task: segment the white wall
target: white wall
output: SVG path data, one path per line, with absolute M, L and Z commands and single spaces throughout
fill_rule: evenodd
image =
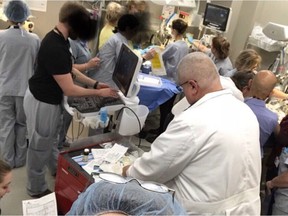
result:
M 230 39 L 231 43 L 231 50 L 232 48 L 231 57 L 233 62 L 237 56 L 242 49 L 244 49 L 249 35 L 250 35 L 254 25 L 259 25 L 264 27 L 269 21 L 285 25 L 288 25 L 287 13 L 288 5 L 288 1 L 282 0 L 283 1 L 275 0 L 260 0 L 250 1 L 244 0 L 239 2 L 234 0 L 232 4 L 233 13 L 234 13 L 233 17 L 234 21 L 233 25 L 235 24 L 233 32 L 229 32 Z M 269 65 L 273 62 L 278 53 L 279 52 L 268 52 L 256 47 L 248 47 L 255 49 L 262 57 L 262 69 L 267 69 Z M 234 11 L 237 11 L 238 15 L 235 15 Z M 236 5 L 241 3 L 241 6 Z
M 235 0 L 231 2 L 232 13 L 232 17 L 230 21 L 230 26 L 228 31 L 225 35 L 231 43 L 231 52 L 230 57 L 233 62 L 241 51 L 246 47 L 247 40 L 255 24 L 265 26 L 269 21 L 285 25 L 288 25 L 287 11 L 288 7 L 288 1 L 282 0 Z M 262 56 L 263 60 L 262 68 L 267 68 L 274 60 L 277 53 L 269 53 L 256 47 L 251 47 L 254 49 Z M 230 5 L 225 5 L 220 1 L 211 1 L 214 3 L 225 6 L 229 6 Z
M 255 12 L 257 8 L 258 4 L 258 1 L 235 1 L 232 5 L 232 21 L 230 27 L 229 34 L 230 38 L 228 38 L 230 42 L 231 46 L 231 52 L 230 56 L 233 62 L 236 57 L 237 57 L 241 50 L 243 50 L 247 41 L 247 39 L 251 32 L 253 28 L 256 17 L 257 12 Z
M 283 1 L 277 0 L 272 0 L 268 1 L 259 1 L 259 5 L 257 9 L 257 13 L 256 22 L 260 24 L 264 25 L 270 21 L 273 22 L 285 25 L 288 25 L 288 15 L 287 17 L 288 9 L 288 1 L 286 0 L 281 0 Z
M 47 33 L 54 28 L 58 21 L 58 16 L 61 6 L 66 2 L 62 0 L 48 0 L 47 5 L 47 10 L 46 12 L 42 12 L 31 10 L 31 14 L 36 17 L 31 19 L 35 24 L 35 27 L 33 31 L 35 33 L 42 39 L 46 34 Z M 0 29 L 4 29 L 8 27 L 10 23 L 0 20 Z
M 32 11 L 34 10 L 31 11 L 33 16 L 37 17 L 32 19 L 32 20 L 35 24 L 34 33 L 38 34 L 38 36 L 42 39 L 49 31 L 53 29 L 58 22 L 58 17 L 59 11 L 62 6 L 65 2 L 66 1 L 62 1 L 48 0 L 47 5 L 47 10 L 46 12 Z

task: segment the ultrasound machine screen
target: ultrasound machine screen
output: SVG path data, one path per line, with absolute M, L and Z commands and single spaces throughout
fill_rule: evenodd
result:
M 133 87 L 137 78 L 142 62 L 142 59 L 131 50 L 127 45 L 123 43 L 119 54 L 112 78 L 113 80 L 125 97 L 131 97 L 133 94 Z
M 224 32 L 227 31 L 229 22 L 230 12 L 231 14 L 231 9 L 226 7 L 221 6 L 209 3 L 208 4 L 207 2 L 203 20 L 203 25 L 209 27 L 216 29 L 216 30 Z
M 135 91 L 134 86 L 142 63 L 142 59 L 137 55 L 126 45 L 123 43 L 116 64 L 112 78 L 115 83 L 126 98 L 133 98 L 137 92 Z M 67 101 L 70 107 L 75 107 L 81 114 L 89 115 L 99 111 L 103 107 L 110 107 L 110 109 L 116 109 L 123 107 L 125 103 L 121 98 L 106 97 L 92 96 L 87 96 L 85 97 L 69 97 Z

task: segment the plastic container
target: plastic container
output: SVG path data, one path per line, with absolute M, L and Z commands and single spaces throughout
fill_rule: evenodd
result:
M 89 152 L 90 152 L 88 148 L 85 148 L 83 153 L 82 160 L 84 162 L 88 162 Z
M 100 110 L 100 119 L 105 125 L 106 123 L 106 122 L 108 118 L 107 112 L 107 108 L 106 107 L 102 107 Z
M 142 73 L 147 74 L 149 74 L 151 71 L 151 62 L 149 61 L 147 61 L 143 63 L 142 68 Z
M 140 132 L 144 125 L 146 119 L 149 112 L 149 110 L 146 106 L 142 105 L 139 105 L 135 107 L 131 107 L 131 108 L 135 113 L 135 114 L 130 110 L 128 108 L 124 108 L 122 112 L 122 113 L 118 129 L 118 133 L 123 136 L 131 136 L 136 134 Z M 137 119 L 138 116 L 140 122 L 141 128 L 139 128 L 139 123 Z M 135 115 L 136 113 L 137 117 Z
M 151 62 L 152 74 L 159 76 L 163 76 L 166 75 L 166 72 L 164 64 L 162 57 L 162 53 L 164 49 L 158 46 L 155 46 L 153 49 L 155 50 L 155 54 L 153 58 L 152 57 Z

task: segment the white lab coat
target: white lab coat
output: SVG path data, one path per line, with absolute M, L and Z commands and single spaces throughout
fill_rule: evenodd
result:
M 235 84 L 230 77 L 228 77 L 220 76 L 220 81 L 223 88 L 224 89 L 228 89 L 232 92 L 233 96 L 240 100 L 240 101 L 244 102 L 244 98 L 242 92 L 237 88 Z M 173 115 L 177 115 L 190 106 L 190 105 L 187 100 L 185 96 L 183 99 L 182 99 L 173 106 L 172 111 L 171 111 Z
M 128 170 L 127 175 L 143 180 L 155 181 L 165 184 L 176 191 L 176 196 L 184 206 L 189 214 L 204 214 L 209 213 L 213 214 L 240 215 L 260 215 L 259 187 L 261 170 L 261 159 L 259 145 L 259 126 L 255 116 L 248 106 L 234 97 L 228 89 L 216 92 L 207 94 L 192 106 L 174 118 L 168 127 L 166 131 L 157 138 L 152 145 L 150 152 L 144 153 L 142 157 L 138 158 Z

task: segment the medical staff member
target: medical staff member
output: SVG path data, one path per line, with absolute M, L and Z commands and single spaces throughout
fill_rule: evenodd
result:
M 172 35 L 174 39 L 174 42 L 168 45 L 167 46 L 162 54 L 162 57 L 167 75 L 163 77 L 173 81 L 177 83 L 177 67 L 179 63 L 183 58 L 183 57 L 187 55 L 189 51 L 189 48 L 187 44 L 183 39 L 183 36 L 187 29 L 188 25 L 184 20 L 180 19 L 175 19 L 177 20 L 173 20 L 171 30 L 172 28 Z M 169 100 L 164 103 L 160 105 L 160 123 L 159 128 L 148 131 L 157 135 L 158 135 L 162 133 L 165 129 L 164 126 L 166 119 L 172 108 L 176 97 L 175 93 Z
M 277 137 L 280 131 L 280 126 L 278 122 L 278 115 L 274 112 L 267 108 L 265 102 L 269 97 L 278 81 L 275 75 L 271 71 L 267 70 L 262 70 L 257 73 L 254 77 L 251 82 L 250 90 L 248 93 L 248 97 L 246 97 L 244 102 L 249 106 L 257 118 L 259 123 L 260 131 L 260 143 L 261 153 L 262 159 L 264 156 L 264 147 L 268 141 L 271 136 Z
M 173 196 L 172 192 L 164 185 L 151 182 L 143 182 L 139 183 L 137 179 L 125 178 L 116 174 L 103 172 L 99 176 L 100 180 L 90 185 L 84 192 L 79 195 L 77 199 L 73 204 L 70 210 L 66 215 L 106 215 L 104 216 L 131 215 L 187 215 L 183 208 Z
M 10 185 L 12 181 L 12 170 L 10 166 L 5 162 L 1 160 L 0 161 L 0 199 L 2 199 L 5 194 L 10 192 Z
M 2 160 L 0 160 L 0 198 L 1 200 L 4 196 L 5 195 L 10 192 L 10 185 L 12 181 L 12 170 L 10 166 L 5 162 Z M 0 216 L 2 212 L 0 208 Z
M 288 147 L 284 147 L 279 158 L 279 162 L 278 175 L 269 181 L 266 182 L 266 186 L 271 193 L 272 188 L 274 191 L 274 196 L 275 202 L 273 205 L 273 210 L 272 215 L 288 215 L 288 204 L 287 206 L 288 200 Z
M 237 57 L 235 61 L 235 68 L 231 70 L 224 75 L 227 77 L 232 77 L 236 72 L 240 72 L 255 71 L 255 73 L 256 73 L 260 66 L 262 59 L 261 57 L 255 50 L 251 49 L 246 49 L 242 51 L 241 51 L 239 55 Z
M 217 36 L 212 39 L 211 49 L 207 48 L 206 46 L 202 45 L 197 42 L 193 42 L 197 48 L 201 51 L 206 53 L 213 61 L 215 64 L 220 75 L 225 76 L 228 72 L 232 70 L 233 68 L 231 61 L 229 57 L 230 48 L 230 44 L 225 37 L 219 36 Z
M 72 54 L 74 61 L 73 67 L 85 74 L 86 74 L 93 68 L 97 67 L 100 63 L 100 59 L 97 57 L 92 58 L 92 56 L 90 50 L 88 46 L 88 43 L 89 42 L 78 39 L 74 40 L 69 39 L 70 46 L 72 51 Z
M 69 38 L 69 41 L 74 61 L 73 67 L 77 69 L 81 72 L 87 75 L 91 69 L 97 67 L 100 63 L 100 59 L 96 57 L 92 58 L 92 56 L 89 48 L 87 42 L 79 39 L 73 40 Z M 59 135 L 59 140 L 58 149 L 60 150 L 64 148 L 62 147 L 68 147 L 71 145 L 70 144 L 66 138 L 66 135 L 73 117 L 64 109 L 62 119 L 63 117 L 63 122 Z M 81 86 L 81 84 L 82 83 L 75 83 Z M 82 85 L 84 88 L 85 86 L 86 85 Z
M 24 100 L 24 107 L 27 118 L 28 132 L 30 142 L 27 154 L 27 190 L 29 195 L 33 197 L 41 197 L 51 192 L 48 188 L 47 182 L 45 180 L 45 175 L 46 165 L 50 168 L 52 175 L 56 174 L 58 151 L 57 147 L 59 130 L 61 125 L 62 101 L 64 95 L 69 96 L 92 96 L 92 95 L 116 97 L 117 91 L 107 87 L 107 85 L 91 79 L 72 67 L 72 58 L 68 38 L 74 39 L 88 40 L 95 37 L 96 29 L 96 20 L 92 19 L 88 11 L 81 5 L 75 2 L 67 2 L 60 8 L 59 21 L 55 28 L 48 33 L 44 38 L 40 47 L 37 58 L 37 66 L 34 74 L 29 81 L 29 87 L 26 92 Z M 76 80 L 90 87 L 90 90 L 73 84 L 73 77 Z
M 124 167 L 122 174 L 145 181 L 154 181 L 162 183 L 175 190 L 175 195 L 186 209 L 188 214 L 195 215 L 260 215 L 260 200 L 259 193 L 260 187 L 261 161 L 259 143 L 259 125 L 256 117 L 248 106 L 234 97 L 231 91 L 222 89 L 219 75 L 213 62 L 207 55 L 200 52 L 195 52 L 185 56 L 178 66 L 178 79 L 189 105 L 186 109 L 174 118 L 164 133 L 159 136 L 151 145 L 151 150 L 135 160 L 131 166 Z
M 224 76 L 229 77 L 231 77 L 238 72 L 242 72 L 253 71 L 256 75 L 258 68 L 259 70 L 262 59 L 261 57 L 255 50 L 251 49 L 246 49 L 242 51 L 241 51 L 239 55 L 237 57 L 235 61 L 235 67 L 234 69 L 227 72 Z M 271 96 L 272 96 L 279 99 L 288 99 L 288 94 L 284 93 L 284 92 L 276 88 L 274 88 L 271 94 Z
M 26 119 L 23 107 L 23 100 L 28 84 L 28 80 L 34 72 L 34 65 L 40 44 L 40 39 L 36 34 L 30 33 L 23 28 L 23 24 L 30 14 L 28 6 L 22 1 L 9 1 L 7 5 L 4 8 L 4 12 L 10 23 L 10 28 L 2 31 L 0 31 L 0 120 L 1 124 L 0 131 L 0 139 L 1 153 L 3 160 L 7 162 L 12 168 L 24 166 L 26 161 L 27 144 L 26 139 Z
M 116 26 L 119 19 L 124 13 L 124 9 L 119 3 L 115 2 L 111 2 L 107 5 L 106 10 L 106 14 L 105 18 L 106 22 L 100 33 L 99 38 L 99 49 L 103 46 L 114 33 L 113 32 Z
M 100 59 L 100 66 L 97 68 L 89 72 L 89 76 L 92 78 L 108 84 L 112 87 L 117 88 L 117 87 L 112 78 L 117 59 L 122 45 L 124 43 L 128 45 L 128 41 L 131 40 L 137 31 L 137 26 L 138 28 L 139 23 L 137 19 L 134 15 L 128 14 L 124 14 L 119 20 L 114 35 L 102 46 L 97 55 Z

